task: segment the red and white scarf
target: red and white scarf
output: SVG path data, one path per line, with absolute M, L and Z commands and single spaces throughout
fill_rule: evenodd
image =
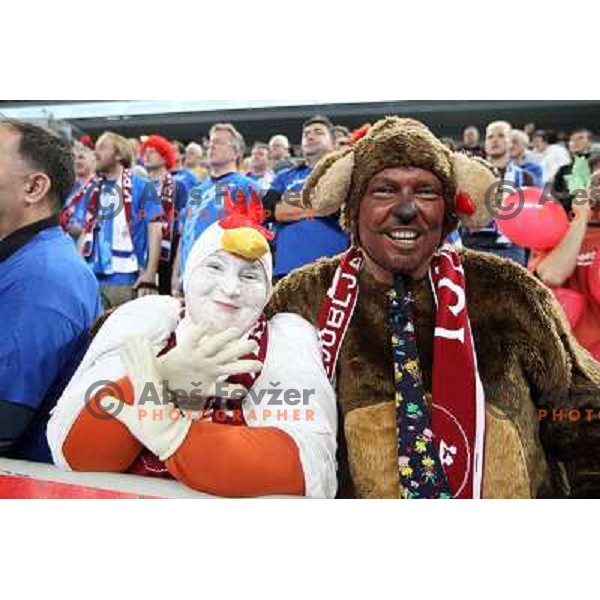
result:
M 120 197 L 119 206 L 104 214 L 99 214 L 100 208 L 100 196 L 105 179 L 98 175 L 95 175 L 91 182 L 85 189 L 80 192 L 85 199 L 86 205 L 86 218 L 84 228 L 84 234 L 82 254 L 87 258 L 92 256 L 94 243 L 94 233 L 100 216 L 103 220 L 112 220 L 118 210 L 124 210 L 126 219 L 129 229 L 130 236 L 132 236 L 132 170 L 123 168 L 120 191 L 115 184 L 116 190 Z
M 442 464 L 454 498 L 480 498 L 482 493 L 485 428 L 485 398 L 477 367 L 477 362 L 466 304 L 464 271 L 458 255 L 452 246 L 446 244 L 434 255 L 429 272 L 430 281 L 437 308 L 435 321 L 432 388 L 432 426 Z M 359 275 L 364 260 L 360 249 L 353 247 L 344 254 L 322 306 L 317 325 L 322 344 L 324 365 L 328 376 L 333 380 L 342 345 L 358 301 L 359 287 Z
M 85 191 L 96 176 L 93 174 L 84 180 L 78 190 L 67 202 L 61 211 L 59 221 L 61 228 L 67 233 L 69 224 L 79 204 L 83 199 Z

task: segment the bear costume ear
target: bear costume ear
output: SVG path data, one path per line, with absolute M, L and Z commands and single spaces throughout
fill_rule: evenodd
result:
M 454 153 L 452 158 L 457 186 L 457 212 L 461 222 L 466 228 L 481 228 L 495 217 L 488 206 L 493 191 L 491 187 L 498 178 L 493 166 L 482 159 L 470 157 L 460 153 Z M 489 192 L 490 199 L 486 203 L 486 196 Z
M 307 179 L 302 192 L 302 197 L 304 206 L 312 208 L 316 216 L 328 216 L 338 211 L 346 200 L 350 190 L 354 165 L 354 153 L 352 149 L 347 148 L 331 154 L 318 163 Z

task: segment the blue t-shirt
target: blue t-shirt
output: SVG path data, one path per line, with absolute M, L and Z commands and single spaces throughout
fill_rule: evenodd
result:
M 175 208 L 179 211 L 185 207 L 190 191 L 200 183 L 200 179 L 192 172 L 186 169 L 183 169 L 172 172 L 176 185 L 176 191 Z
M 254 199 L 259 199 L 259 191 L 253 181 L 238 172 L 234 172 L 215 178 L 209 176 L 202 180 L 190 193 L 187 205 L 180 217 L 182 224 L 182 234 L 180 258 L 180 273 L 182 277 L 190 253 L 194 243 L 209 226 L 225 216 L 225 192 L 229 191 L 230 196 L 235 199 L 245 200 L 248 207 Z
M 10 454 L 18 458 L 41 462 L 52 462 L 45 434 L 48 415 L 85 354 L 88 344 L 89 329 L 101 313 L 99 286 L 93 273 L 76 251 L 67 235 L 57 226 L 51 226 L 39 232 L 0 263 L 0 312 L 2 316 L 2 335 L 0 339 L 0 400 L 25 406 L 35 411 L 31 424 Z
M 334 256 L 343 252 L 349 247 L 349 239 L 340 226 L 336 215 L 326 217 L 315 217 L 311 219 L 293 220 L 286 222 L 277 222 L 275 243 L 276 247 L 274 275 L 279 276 L 285 275 L 294 269 L 313 262 L 322 257 Z M 278 172 L 270 188 L 281 192 L 297 192 L 301 190 L 312 169 L 305 164 Z
M 532 185 L 535 187 L 543 187 L 544 171 L 542 165 L 533 159 L 526 154 L 526 159 L 520 164 L 521 168 L 529 174 L 532 180 Z

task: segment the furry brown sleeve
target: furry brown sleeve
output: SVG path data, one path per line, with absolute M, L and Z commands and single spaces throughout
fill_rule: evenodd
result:
M 491 257 L 473 256 L 477 253 L 464 253 L 468 284 L 477 281 L 476 289 L 471 290 L 475 297 L 485 290 L 494 289 L 494 295 L 485 294 L 485 310 L 488 328 L 480 327 L 485 336 L 497 337 L 499 352 L 495 359 L 501 361 L 519 360 L 538 412 L 540 438 L 547 452 L 565 465 L 572 495 L 583 497 L 600 497 L 600 365 L 580 346 L 572 335 L 563 313 L 550 290 L 520 267 Z M 480 362 L 490 362 L 488 355 Z M 496 306 L 492 306 L 491 297 L 495 298 Z

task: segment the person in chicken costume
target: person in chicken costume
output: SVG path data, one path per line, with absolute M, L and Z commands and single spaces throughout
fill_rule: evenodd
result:
M 320 215 L 341 211 L 342 226 L 352 235 L 353 246 L 344 254 L 295 270 L 279 283 L 266 310 L 268 317 L 283 312 L 296 312 L 319 328 L 327 374 L 336 384 L 339 420 L 338 484 L 340 497 L 384 498 L 516 498 L 600 495 L 600 365 L 576 343 L 550 291 L 520 266 L 492 255 L 466 250 L 458 252 L 443 240 L 461 221 L 475 227 L 492 219 L 483 199 L 496 178 L 485 162 L 451 152 L 421 122 L 391 116 L 373 125 L 353 146 L 324 157 L 307 180 L 303 193 L 304 203 Z
M 280 314 L 267 322 L 262 311 L 271 293 L 272 260 L 267 239 L 271 235 L 262 228 L 255 217 L 234 212 L 205 231 L 193 246 L 184 276 L 185 308 L 179 300 L 166 296 L 145 297 L 128 303 L 111 314 L 97 332 L 83 361 L 52 414 L 46 433 L 55 463 L 69 470 L 124 472 L 172 477 L 199 491 L 226 496 L 254 496 L 280 494 L 331 497 L 336 495 L 336 409 L 334 391 L 325 373 L 316 329 L 296 314 Z M 163 390 L 163 380 L 172 401 L 167 404 L 149 401 L 152 390 Z

